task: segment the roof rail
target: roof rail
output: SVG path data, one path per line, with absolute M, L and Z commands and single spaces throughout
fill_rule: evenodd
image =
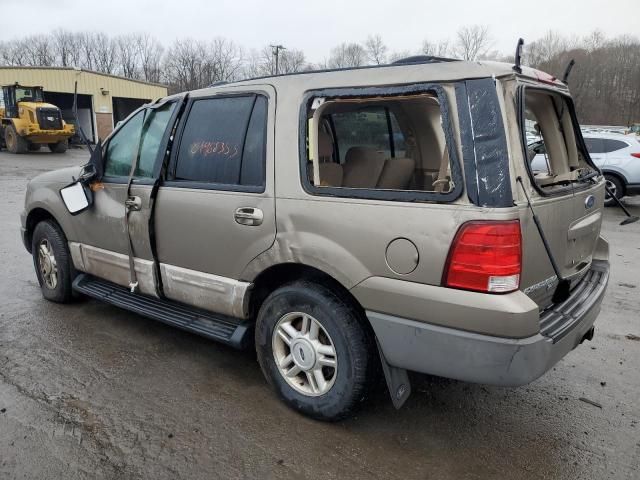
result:
M 460 61 L 456 59 L 442 57 L 426 55 L 416 55 L 403 58 L 396 60 L 391 63 L 392 65 L 397 64 L 406 64 L 429 63 L 436 63 L 449 62 Z
M 226 81 L 215 81 L 207 87 L 207 88 L 224 85 L 230 82 Z

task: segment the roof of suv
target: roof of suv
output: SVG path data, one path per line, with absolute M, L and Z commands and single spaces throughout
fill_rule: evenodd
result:
M 527 67 L 522 66 L 522 74 L 517 74 L 513 68 L 513 64 L 490 61 L 468 61 L 448 59 L 437 59 L 428 61 L 372 66 L 327 70 L 318 70 L 254 78 L 230 83 L 214 85 L 208 88 L 223 89 L 236 86 L 268 83 L 277 87 L 294 87 L 298 86 L 306 90 L 317 88 L 333 88 L 349 86 L 376 85 L 407 83 L 446 82 L 478 78 L 514 76 L 518 75 L 536 80 L 540 79 L 541 72 Z M 555 82 L 553 86 L 566 89 L 565 85 L 560 82 Z M 542 74 L 551 80 L 552 76 Z

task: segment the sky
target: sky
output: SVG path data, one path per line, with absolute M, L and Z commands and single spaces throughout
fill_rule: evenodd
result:
M 359 0 L 286 0 L 269 2 L 256 0 L 211 1 L 200 0 L 0 0 L 3 21 L 0 40 L 7 40 L 28 34 L 47 33 L 57 28 L 75 31 L 94 30 L 111 34 L 150 33 L 167 46 L 177 38 L 210 39 L 217 36 L 228 38 L 249 49 L 277 43 L 289 48 L 302 49 L 310 62 L 319 62 L 328 57 L 331 47 L 343 42 L 363 42 L 369 34 L 380 34 L 391 51 L 417 51 L 425 38 L 434 41 L 455 38 L 456 31 L 463 25 L 481 24 L 489 26 L 493 40 L 493 49 L 506 53 L 514 52 L 517 39 L 521 37 L 530 42 L 553 30 L 570 35 L 583 36 L 598 28 L 608 37 L 624 34 L 640 35 L 640 0 L 544 0 L 509 2 L 494 0 L 453 0 L 436 2 L 425 0 L 393 0 L 388 2 Z M 23 18 L 28 14 L 28 21 L 5 21 Z

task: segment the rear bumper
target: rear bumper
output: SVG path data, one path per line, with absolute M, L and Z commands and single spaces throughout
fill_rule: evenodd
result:
M 387 362 L 394 367 L 471 382 L 505 386 L 517 386 L 526 384 L 538 378 L 578 345 L 589 334 L 598 315 L 609 278 L 609 263 L 605 260 L 594 260 L 589 274 L 575 287 L 566 301 L 547 310 L 540 317 L 541 332 L 528 337 L 516 339 L 491 336 L 411 320 L 371 311 L 366 312 L 375 332 Z

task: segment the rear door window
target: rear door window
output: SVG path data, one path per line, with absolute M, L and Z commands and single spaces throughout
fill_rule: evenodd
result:
M 213 184 L 232 185 L 263 186 L 264 182 L 267 101 L 265 97 L 257 95 L 197 99 L 193 101 L 183 131 L 177 156 L 174 178 L 176 180 Z

